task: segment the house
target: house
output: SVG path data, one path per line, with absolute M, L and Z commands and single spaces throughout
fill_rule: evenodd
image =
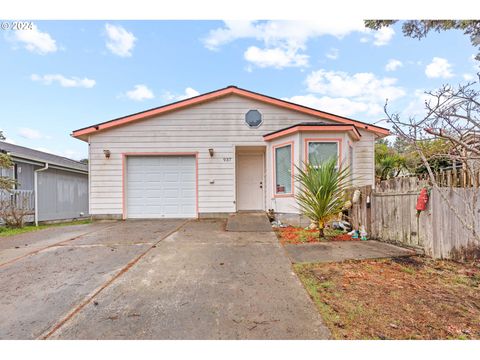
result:
M 73 131 L 72 136 L 89 143 L 90 213 L 94 218 L 154 218 L 181 217 L 188 218 L 221 216 L 239 211 L 251 211 L 272 209 L 284 217 L 297 218 L 299 212 L 295 199 L 295 167 L 312 157 L 323 159 L 329 156 L 337 156 L 339 165 L 350 164 L 353 169 L 353 176 L 356 185 L 374 184 L 374 140 L 389 134 L 387 129 L 267 96 L 233 86 L 229 86 L 209 93 Z
M 2 196 L 19 196 L 26 201 L 34 216 L 29 220 L 37 222 L 73 219 L 88 215 L 88 165 L 63 157 L 0 141 L 0 152 L 9 154 L 14 164 L 12 169 L 1 169 L 1 175 L 15 179 L 18 183 L 11 194 L 2 194 Z

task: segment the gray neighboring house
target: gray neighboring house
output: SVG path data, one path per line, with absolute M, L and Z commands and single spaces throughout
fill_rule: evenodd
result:
M 10 169 L 1 169 L 1 175 L 16 179 L 18 183 L 13 193 L 27 199 L 29 205 L 32 209 L 32 216 L 26 220 L 36 222 L 74 219 L 88 216 L 88 165 L 63 157 L 0 141 L 0 152 L 9 154 L 14 163 L 14 167 Z

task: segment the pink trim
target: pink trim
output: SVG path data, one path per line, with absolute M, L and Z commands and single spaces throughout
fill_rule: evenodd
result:
M 356 141 L 360 140 L 360 134 L 357 129 L 352 125 L 338 126 L 313 126 L 299 125 L 270 135 L 264 136 L 264 140 L 269 141 L 281 137 L 292 134 L 305 131 L 316 132 L 332 132 L 347 131 L 351 133 Z
M 196 210 L 196 216 L 198 219 L 199 213 L 199 204 L 198 181 L 198 151 L 196 152 L 128 152 L 122 153 L 122 217 L 124 221 L 127 217 L 126 208 L 126 180 L 126 158 L 129 156 L 195 156 L 195 176 L 196 180 L 195 189 L 196 202 L 195 206 Z
M 130 122 L 155 116 L 179 109 L 213 100 L 220 97 L 232 94 L 236 94 L 247 98 L 257 100 L 269 104 L 292 110 L 341 123 L 354 125 L 365 130 L 377 133 L 381 135 L 390 135 L 389 130 L 372 125 L 363 123 L 336 115 L 323 112 L 319 110 L 313 109 L 289 102 L 235 87 L 228 87 L 222 89 L 164 106 L 128 116 L 101 124 L 91 126 L 87 128 L 77 130 L 72 132 L 72 136 L 78 138 L 99 131 L 125 124 Z
M 305 162 L 309 162 L 308 149 L 308 144 L 311 142 L 333 142 L 337 143 L 337 147 L 339 156 L 338 155 L 337 162 L 337 166 L 341 167 L 342 153 L 342 145 L 343 139 L 341 138 L 305 138 L 304 141 L 304 158 Z
M 274 146 L 272 146 L 273 169 L 272 183 L 273 197 L 275 198 L 279 198 L 294 197 L 294 141 L 285 142 Z M 275 149 L 287 146 L 289 145 L 291 146 L 291 192 L 286 194 L 277 194 L 276 191 L 276 154 Z

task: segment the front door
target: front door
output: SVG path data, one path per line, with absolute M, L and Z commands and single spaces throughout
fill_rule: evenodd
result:
M 239 153 L 237 159 L 237 173 L 236 177 L 237 183 L 237 210 L 264 210 L 264 153 Z

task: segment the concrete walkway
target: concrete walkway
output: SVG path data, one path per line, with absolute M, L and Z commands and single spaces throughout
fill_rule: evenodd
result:
M 356 260 L 405 256 L 411 256 L 416 254 L 415 252 L 404 248 L 381 242 L 370 240 L 368 241 L 343 241 L 319 243 L 314 243 L 294 245 L 290 244 L 285 246 L 288 255 L 293 263 L 310 262 L 314 263 L 329 262 L 339 262 L 347 260 Z
M 263 212 L 241 212 L 229 216 L 227 221 L 226 228 L 227 231 L 236 232 L 273 232 L 272 227 L 265 213 Z
M 151 248 L 154 242 L 161 240 L 185 220 L 166 220 L 161 222 L 142 221 L 122 222 L 79 225 L 46 229 L 37 232 L 0 239 L 2 246 L 0 258 L 5 258 L 5 252 L 11 259 L 12 252 L 22 251 L 22 257 L 0 264 L 0 339 L 33 339 L 41 337 L 57 325 L 61 320 L 122 271 L 132 260 L 136 259 Z M 14 249 L 22 243 L 29 244 L 28 247 Z M 26 249 L 34 250 L 25 254 Z
M 183 220 L 141 220 L 120 222 L 82 228 L 83 234 L 76 228 L 63 228 L 63 236 L 54 231 L 50 240 L 45 232 L 41 237 L 46 247 L 0 266 L 0 339 L 33 339 L 37 338 L 60 339 L 323 339 L 329 337 L 329 333 L 313 303 L 291 268 L 291 264 L 273 232 L 225 232 L 226 220 L 187 221 Z M 10 238 L 0 252 L 11 251 L 27 238 Z
M 291 268 L 289 261 L 273 232 L 225 232 L 225 220 L 203 220 L 190 222 L 158 244 L 144 259 L 95 298 L 97 305 L 90 303 L 55 333 L 51 338 L 66 339 L 324 339 L 330 335 L 322 321 L 317 310 Z

